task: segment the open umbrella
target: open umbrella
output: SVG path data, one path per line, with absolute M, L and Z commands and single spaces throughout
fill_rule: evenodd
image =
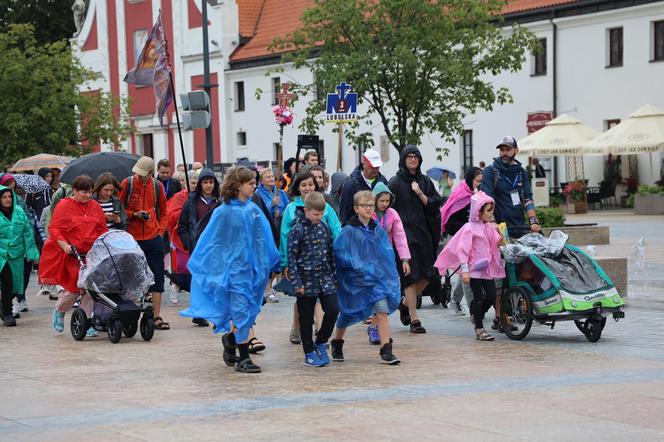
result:
M 585 147 L 585 152 L 592 154 L 601 154 L 605 155 L 609 153 L 616 155 L 647 153 L 651 154 L 664 149 L 664 110 L 648 104 L 633 112 L 628 118 L 592 140 Z M 652 154 L 650 160 L 651 171 L 654 178 Z
M 22 188 L 27 194 L 37 193 L 41 192 L 50 188 L 50 186 L 42 177 L 38 175 L 22 174 L 15 174 L 14 176 L 17 186 Z
M 567 176 L 569 180 L 584 177 L 583 161 L 580 157 L 584 155 L 584 145 L 601 133 L 595 129 L 585 125 L 580 120 L 564 114 L 550 121 L 542 128 L 519 141 L 519 155 L 536 156 L 568 156 Z
M 443 172 L 448 172 L 450 178 L 455 179 L 456 179 L 456 173 L 446 168 L 438 167 L 432 167 L 426 171 L 427 176 L 428 176 L 434 180 L 438 181 L 442 178 Z
M 25 158 L 18 161 L 13 165 L 12 170 L 17 172 L 26 171 L 36 171 L 42 168 L 57 168 L 62 169 L 71 161 L 71 157 L 62 156 L 42 153 Z
M 136 162 L 140 157 L 138 155 L 122 152 L 100 152 L 86 155 L 70 162 L 68 166 L 64 169 L 60 177 L 60 181 L 70 185 L 78 175 L 89 175 L 94 181 L 102 174 L 108 172 L 112 173 L 114 177 L 120 181 L 127 177 L 132 175 L 132 169 Z

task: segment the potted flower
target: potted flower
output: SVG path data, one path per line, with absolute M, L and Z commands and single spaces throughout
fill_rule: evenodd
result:
M 563 190 L 563 194 L 565 195 L 567 203 L 567 213 L 587 213 L 586 190 L 586 185 L 584 180 L 578 180 L 567 184 Z
M 664 214 L 664 187 L 657 185 L 640 185 L 635 195 L 634 204 L 635 214 L 640 215 L 649 215 Z

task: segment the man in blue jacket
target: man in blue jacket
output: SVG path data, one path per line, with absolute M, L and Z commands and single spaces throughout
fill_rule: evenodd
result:
M 344 183 L 340 200 L 340 208 L 339 213 L 342 224 L 346 224 L 347 221 L 355 215 L 354 206 L 354 197 L 357 192 L 365 190 L 372 191 L 378 182 L 382 182 L 386 185 L 388 184 L 386 178 L 379 172 L 382 165 L 382 161 L 378 152 L 372 149 L 367 149 L 363 155 L 361 165 L 356 168 L 351 174 L 349 179 Z
M 519 161 L 515 158 L 518 152 L 517 140 L 510 136 L 505 136 L 496 147 L 499 151 L 499 157 L 495 158 L 493 164 L 486 167 L 483 172 L 483 178 L 480 189 L 495 200 L 496 206 L 494 212 L 496 223 L 506 222 L 510 237 L 518 238 L 529 232 L 540 232 L 539 222 L 536 216 L 529 176 Z

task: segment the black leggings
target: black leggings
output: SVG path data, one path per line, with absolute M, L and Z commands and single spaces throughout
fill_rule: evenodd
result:
M 306 354 L 314 351 L 315 347 L 312 339 L 312 330 L 314 322 L 314 314 L 316 301 L 320 300 L 324 314 L 322 323 L 316 337 L 316 344 L 326 343 L 332 334 L 339 313 L 339 309 L 336 294 L 312 296 L 305 296 L 297 297 L 297 305 L 300 327 L 301 340 L 304 352 Z
M 13 286 L 13 279 L 11 271 L 9 265 L 9 263 L 5 263 L 4 267 L 0 273 L 0 287 L 1 305 L 2 309 L 1 313 L 3 318 L 8 315 L 12 315 L 12 302 L 13 296 L 12 292 Z
M 473 299 L 470 305 L 470 311 L 473 316 L 475 324 L 475 328 L 479 329 L 483 328 L 483 321 L 485 313 L 495 304 L 496 298 L 496 290 L 495 281 L 491 279 L 480 279 L 470 278 L 470 284 L 473 294 Z

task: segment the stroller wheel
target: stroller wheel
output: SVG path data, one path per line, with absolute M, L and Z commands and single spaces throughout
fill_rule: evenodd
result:
M 447 308 L 451 298 L 451 283 L 449 283 L 446 279 L 446 282 L 442 284 L 441 289 L 441 301 L 440 303 L 443 308 Z
M 604 326 L 606 322 L 606 318 L 598 319 L 590 318 L 585 321 L 583 326 L 584 330 L 583 329 L 584 334 L 589 342 L 595 343 L 601 338 L 601 334 L 603 330 Z
M 120 341 L 122 334 L 122 324 L 120 319 L 113 319 L 108 328 L 108 336 L 109 340 L 113 343 L 117 343 Z
M 135 322 L 134 323 L 127 325 L 125 325 L 122 327 L 124 335 L 128 338 L 132 338 L 136 333 L 138 329 L 138 324 L 139 323 Z
M 82 341 L 86 337 L 86 333 L 88 328 L 88 320 L 85 312 L 82 309 L 78 308 L 74 310 L 74 311 L 71 317 L 70 326 L 71 333 L 74 339 L 78 341 Z
M 504 292 L 499 299 L 499 306 L 500 324 L 506 335 L 511 339 L 516 340 L 520 340 L 526 337 L 529 332 L 532 325 L 533 317 L 533 306 L 528 292 L 523 287 L 511 287 Z
M 143 314 L 140 323 L 140 332 L 142 337 L 144 341 L 150 341 L 154 334 L 154 319 L 150 316 Z

